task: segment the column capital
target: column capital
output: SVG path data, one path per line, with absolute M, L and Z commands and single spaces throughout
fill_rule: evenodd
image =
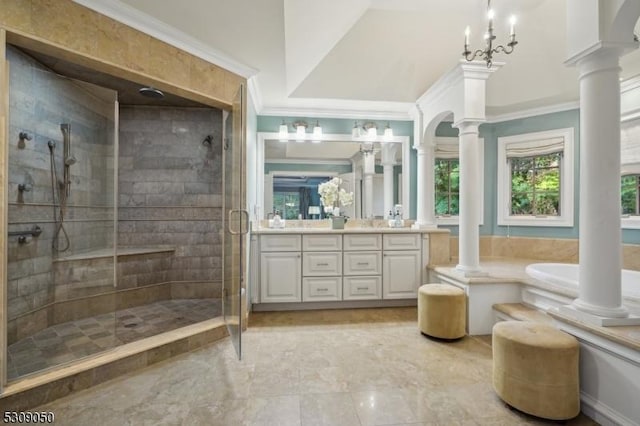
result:
M 479 125 L 487 121 L 483 119 L 482 120 L 478 119 L 463 119 L 454 123 L 453 123 L 452 127 L 459 129 L 459 136 L 465 134 L 478 134 L 479 130 Z
M 612 71 L 618 72 L 622 69 L 619 64 L 619 59 L 623 50 L 617 47 L 609 47 L 603 46 L 586 54 L 577 59 L 575 63 L 579 72 L 579 80 L 584 78 L 594 73 Z

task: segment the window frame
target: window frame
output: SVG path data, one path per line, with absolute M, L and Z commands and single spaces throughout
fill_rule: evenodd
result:
M 565 227 L 574 227 L 574 159 L 575 155 L 574 146 L 574 128 L 564 128 L 547 131 L 529 133 L 503 137 L 498 137 L 497 178 L 497 226 Z M 544 145 L 543 141 L 556 138 L 563 138 L 563 148 L 560 167 L 560 216 L 511 215 L 511 170 L 510 163 L 507 157 L 507 145 L 525 144 L 530 145 L 540 140 L 540 146 Z
M 484 207 L 485 189 L 484 180 L 485 171 L 484 167 L 485 163 L 485 159 L 484 138 L 478 138 L 479 147 L 478 151 L 480 164 L 479 165 L 479 183 L 481 196 L 479 200 L 479 225 L 484 225 Z M 435 161 L 437 158 L 441 158 L 445 159 L 444 157 L 437 157 L 434 146 L 433 164 L 432 171 L 434 175 L 433 196 L 434 201 L 433 206 L 433 212 L 435 219 L 436 225 L 459 226 L 459 216 L 444 216 L 435 214 Z M 456 145 L 459 149 L 459 137 L 435 137 L 435 145 Z M 450 159 L 456 158 L 459 162 L 459 151 L 456 157 L 445 158 Z
M 621 217 L 621 225 L 622 229 L 640 229 L 640 215 L 624 214 Z M 640 203 L 640 173 L 630 172 L 620 176 L 623 177 L 626 175 L 632 175 L 636 176 L 637 193 L 636 196 L 638 198 L 637 203 Z M 637 204 L 637 209 L 640 209 L 640 204 Z

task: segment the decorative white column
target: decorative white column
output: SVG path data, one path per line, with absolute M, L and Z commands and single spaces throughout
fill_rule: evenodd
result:
M 459 217 L 459 262 L 456 269 L 468 276 L 483 275 L 479 266 L 479 217 L 478 210 L 480 206 L 479 200 L 485 191 L 479 185 L 479 152 L 478 129 L 480 122 L 474 121 L 463 121 L 455 124 L 459 131 L 460 196 Z
M 386 143 L 382 145 L 381 157 L 383 169 L 383 187 L 384 193 L 383 197 L 384 201 L 383 207 L 384 209 L 384 216 L 386 217 L 389 211 L 393 209 L 394 203 L 393 168 L 396 164 L 395 158 L 398 145 L 395 143 Z
M 417 218 L 412 228 L 416 229 L 435 228 L 434 187 L 434 148 L 432 144 L 427 144 L 423 143 L 414 147 L 417 152 Z
M 364 197 L 364 206 L 363 219 L 369 219 L 373 217 L 373 175 L 375 172 L 375 156 L 373 152 L 369 153 L 364 153 L 363 157 Z
M 621 249 L 620 172 L 620 113 L 619 50 L 615 48 L 602 48 L 577 60 L 580 86 L 580 183 L 579 238 L 579 297 L 573 302 L 572 307 L 583 313 L 580 317 L 601 325 L 613 325 L 626 323 L 622 319 L 628 317 L 628 311 L 622 306 L 621 287 Z M 564 307 L 563 312 L 572 313 Z

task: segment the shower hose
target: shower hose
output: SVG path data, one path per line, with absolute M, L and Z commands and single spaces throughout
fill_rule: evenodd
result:
M 58 252 L 63 252 L 69 249 L 70 245 L 70 241 L 67 233 L 64 227 L 64 216 L 66 208 L 66 204 L 67 198 L 66 183 L 63 183 L 66 189 L 61 192 L 58 183 L 57 167 L 56 167 L 54 154 L 55 144 L 53 141 L 49 141 L 48 144 L 50 152 L 52 193 L 55 229 L 52 241 L 52 248 Z M 64 245 L 62 249 L 60 246 L 59 238 L 61 234 L 64 238 Z M 56 195 L 59 202 L 59 214 L 57 214 L 56 201 Z

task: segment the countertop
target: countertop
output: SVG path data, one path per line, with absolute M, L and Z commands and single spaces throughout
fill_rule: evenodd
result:
M 379 227 L 356 227 L 341 229 L 332 229 L 328 226 L 326 227 L 287 228 L 260 228 L 252 230 L 252 234 L 264 235 L 277 234 L 346 234 L 381 233 L 385 234 L 400 233 L 436 233 L 447 234 L 451 232 L 447 229 L 441 229 L 437 228 L 429 229 L 414 229 L 407 227 L 401 228 Z

